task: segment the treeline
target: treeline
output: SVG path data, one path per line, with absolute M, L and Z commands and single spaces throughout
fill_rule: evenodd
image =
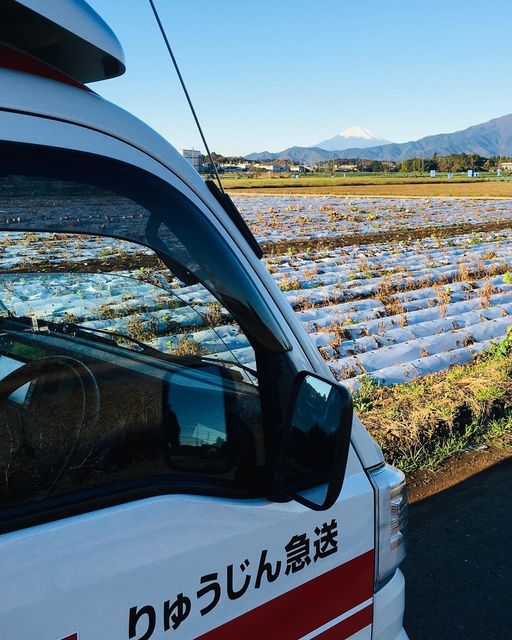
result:
M 357 158 L 346 158 L 342 159 L 321 161 L 315 164 L 319 169 L 328 171 L 334 169 L 338 170 L 343 170 L 343 167 L 354 167 L 357 172 L 395 172 L 399 170 L 399 163 L 392 161 L 387 161 L 369 160 Z
M 212 151 L 212 157 L 215 163 L 219 163 L 240 164 L 248 161 L 242 156 L 226 156 Z
M 319 168 L 327 170 L 333 169 L 342 170 L 344 166 L 352 166 L 357 172 L 368 172 L 372 173 L 393 172 L 411 173 L 416 172 L 427 172 L 434 170 L 441 172 L 465 172 L 470 169 L 476 171 L 491 171 L 496 169 L 500 163 L 512 161 L 510 157 L 499 156 L 485 157 L 475 154 L 466 154 L 462 153 L 442 156 L 436 154 L 428 158 L 412 158 L 400 162 L 390 161 L 368 160 L 353 158 L 349 159 L 325 161 L 318 163 Z
M 485 171 L 496 169 L 501 162 L 510 161 L 510 158 L 501 156 L 493 156 L 488 158 L 475 154 L 463 154 L 452 154 L 444 156 L 439 156 L 436 154 L 429 158 L 414 158 L 402 161 L 398 165 L 397 170 L 401 172 L 428 171 L 434 170 L 442 172 L 453 172 L 453 173 L 470 170 Z
M 478 154 L 468 154 L 462 153 L 442 156 L 435 154 L 431 157 L 425 158 L 411 158 L 400 162 L 384 160 L 375 160 L 355 158 L 336 159 L 321 161 L 316 164 L 317 169 L 327 171 L 349 171 L 354 170 L 358 172 L 379 173 L 399 172 L 403 173 L 426 172 L 433 170 L 441 172 L 465 172 L 469 170 L 480 171 L 493 171 L 503 162 L 512 162 L 512 157 L 498 156 L 485 157 Z M 241 156 L 225 156 L 214 152 L 212 154 L 214 161 L 219 163 L 240 164 L 248 162 Z M 288 169 L 289 165 L 298 163 L 288 160 L 278 159 L 270 162 L 282 166 L 284 170 Z

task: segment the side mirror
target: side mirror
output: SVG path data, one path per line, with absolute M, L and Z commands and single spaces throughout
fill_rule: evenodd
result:
M 342 488 L 348 456 L 352 424 L 353 407 L 350 394 L 344 387 L 308 372 L 301 372 L 296 379 L 288 418 L 285 424 L 283 438 L 283 445 L 278 472 L 280 489 L 283 494 L 314 510 L 324 510 L 330 508 L 336 501 Z

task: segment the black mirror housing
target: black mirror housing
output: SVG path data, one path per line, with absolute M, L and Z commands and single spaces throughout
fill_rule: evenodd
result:
M 294 383 L 290 408 L 283 430 L 282 447 L 278 465 L 278 484 L 282 494 L 314 510 L 326 510 L 335 503 L 342 489 L 349 451 L 353 413 L 352 399 L 347 389 L 339 384 L 310 372 L 305 371 L 298 374 Z

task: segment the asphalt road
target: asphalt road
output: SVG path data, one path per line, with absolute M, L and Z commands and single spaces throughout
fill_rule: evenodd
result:
M 411 506 L 409 524 L 409 553 L 403 567 L 406 577 L 406 604 L 405 627 L 411 640 L 512 640 L 512 458 L 508 459 Z

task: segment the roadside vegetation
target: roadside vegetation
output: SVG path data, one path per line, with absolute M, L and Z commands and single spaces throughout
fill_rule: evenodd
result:
M 378 386 L 369 378 L 364 379 L 354 400 L 355 409 L 362 421 L 383 449 L 386 459 L 408 473 L 424 469 L 434 469 L 451 456 L 481 445 L 493 445 L 504 446 L 512 444 L 512 328 L 505 338 L 477 357 L 473 363 L 463 366 L 457 366 L 447 371 L 430 375 L 420 380 L 390 387 Z

